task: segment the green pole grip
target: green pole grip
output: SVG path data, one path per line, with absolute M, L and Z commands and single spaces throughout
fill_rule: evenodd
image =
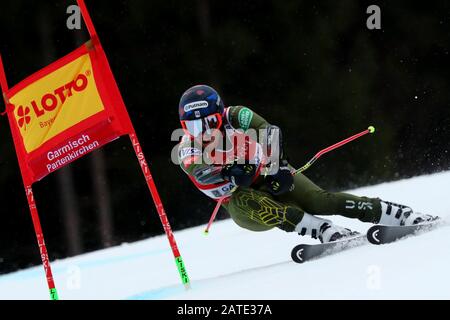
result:
M 184 284 L 187 289 L 190 288 L 190 280 L 187 273 L 183 260 L 181 256 L 180 256 L 175 259 L 178 270 L 183 284 Z
M 58 297 L 57 289 L 55 288 L 51 289 L 50 290 L 50 294 L 51 300 L 55 300 L 53 301 L 59 300 L 59 295 Z

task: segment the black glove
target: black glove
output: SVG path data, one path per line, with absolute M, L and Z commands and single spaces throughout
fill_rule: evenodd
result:
M 293 190 L 295 187 L 294 182 L 294 178 L 288 164 L 287 160 L 280 160 L 280 167 L 278 171 L 275 175 L 270 175 L 266 176 L 265 181 L 269 188 L 270 193 L 277 196 Z
M 231 182 L 237 186 L 242 186 L 249 187 L 252 183 L 254 179 L 256 172 L 256 165 L 252 164 L 240 164 L 235 163 L 229 164 L 224 166 L 221 172 L 223 179 Z

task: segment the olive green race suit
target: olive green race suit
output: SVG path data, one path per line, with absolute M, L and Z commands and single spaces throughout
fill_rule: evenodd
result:
M 253 231 L 266 231 L 276 227 L 288 232 L 294 231 L 296 226 L 302 219 L 305 212 L 314 215 L 340 215 L 345 217 L 358 219 L 364 222 L 377 223 L 381 216 L 381 208 L 380 199 L 367 198 L 344 193 L 336 193 L 323 190 L 301 173 L 294 177 L 295 190 L 283 194 L 279 196 L 275 196 L 270 193 L 268 187 L 264 184 L 263 177 L 259 177 L 251 187 L 240 187 L 232 194 L 230 199 L 223 206 L 237 224 L 243 228 Z M 229 108 L 225 120 L 235 129 L 242 129 L 245 133 L 250 127 L 257 130 L 266 128 L 269 124 L 266 120 L 246 107 L 237 106 Z M 183 170 L 200 184 L 204 184 L 223 181 L 219 171 L 215 171 L 206 177 L 197 174 L 209 166 L 205 164 L 192 164 L 188 166 L 183 163 L 180 158 L 180 164 Z M 183 139 L 178 150 L 193 145 L 187 139 Z

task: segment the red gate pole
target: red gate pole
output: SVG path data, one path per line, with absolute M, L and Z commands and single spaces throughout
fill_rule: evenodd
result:
M 18 160 L 22 175 L 27 199 L 38 244 L 40 254 L 46 277 L 50 293 L 51 300 L 59 300 L 59 299 L 52 272 L 42 229 L 36 204 L 34 198 L 34 196 L 31 184 L 25 181 L 24 171 L 22 169 L 22 165 L 19 158 Z M 6 93 L 9 89 L 1 56 L 0 54 L 0 82 L 6 109 L 6 112 L 8 112 L 10 104 Z M 8 115 L 8 120 L 9 118 L 11 128 L 13 128 L 12 117 Z M 14 143 L 16 149 L 16 153 L 18 156 L 16 143 Z
M 25 190 L 26 192 L 28 202 L 33 223 L 34 228 L 40 252 L 40 254 L 46 277 L 50 293 L 51 300 L 59 300 L 59 299 L 52 272 L 50 264 L 49 257 L 44 238 L 43 232 L 41 226 L 36 204 L 34 198 L 33 190 L 31 186 L 26 186 Z
M 171 247 L 175 260 L 182 282 L 187 290 L 190 288 L 190 282 L 183 260 L 179 251 L 178 247 L 165 211 L 147 162 L 136 134 L 133 128 L 133 132 L 129 135 L 137 157 L 142 170 L 149 189 L 152 196 L 161 221 Z
M 190 289 L 190 282 L 183 260 L 181 256 L 168 219 L 158 192 L 140 144 L 134 129 L 134 127 L 129 135 L 131 141 L 146 181 L 154 202 L 162 224 L 172 250 L 181 279 L 186 289 Z M 88 10 L 85 4 L 84 0 L 76 0 L 79 6 L 83 17 L 91 38 L 100 44 L 100 41 L 91 18 Z

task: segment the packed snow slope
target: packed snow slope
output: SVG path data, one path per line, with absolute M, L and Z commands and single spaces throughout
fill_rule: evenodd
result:
M 208 238 L 202 234 L 203 226 L 174 233 L 192 282 L 192 289 L 187 291 L 180 283 L 172 254 L 164 235 L 136 243 L 129 244 L 52 263 L 56 283 L 61 299 L 450 299 L 450 227 L 445 224 L 436 230 L 387 245 L 380 246 L 366 245 L 300 265 L 290 261 L 290 249 L 298 243 L 315 241 L 297 235 L 276 230 L 260 233 L 254 233 L 241 229 L 230 220 L 215 223 Z M 441 173 L 363 188 L 350 191 L 356 194 L 377 197 L 409 205 L 416 210 L 440 216 L 450 222 L 450 171 Z M 0 299 L 48 299 L 48 292 L 42 267 L 36 267 L 0 277 Z M 331 217 L 336 223 L 364 232 L 371 225 L 340 217 Z

